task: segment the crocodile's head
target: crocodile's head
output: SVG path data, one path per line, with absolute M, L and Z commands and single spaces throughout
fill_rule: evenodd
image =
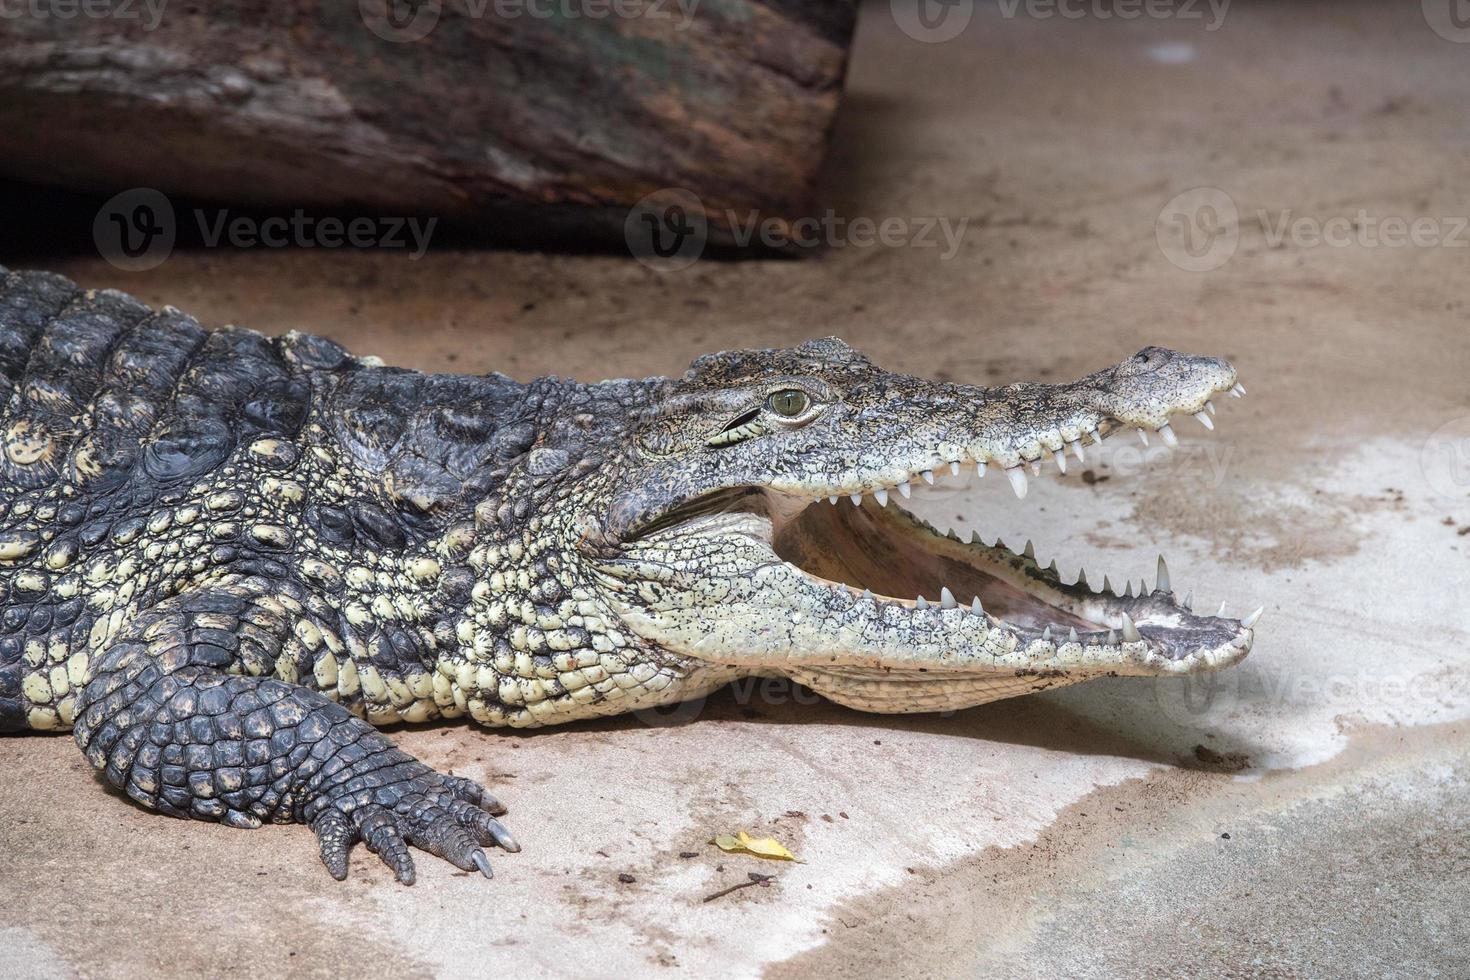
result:
M 1032 555 L 940 534 L 904 508 L 933 483 L 989 470 L 1024 496 L 1030 471 L 1053 456 L 1057 465 L 1115 430 L 1138 427 L 1172 443 L 1171 414 L 1189 412 L 1208 424 L 1213 397 L 1239 390 L 1234 369 L 1222 360 L 1152 348 L 1069 385 L 1027 383 L 991 388 L 928 381 L 884 371 L 838 339 L 824 339 L 792 349 L 730 352 L 700 358 L 633 423 L 626 460 L 608 497 L 593 559 L 602 585 L 628 628 L 659 647 L 684 657 L 795 678 L 846 704 L 881 712 L 949 709 L 1102 675 L 1163 675 L 1216 669 L 1239 661 L 1251 648 L 1253 622 L 1197 614 L 1173 595 L 1162 567 L 1156 589 L 1136 596 L 1059 580 L 1055 565 L 1041 569 Z

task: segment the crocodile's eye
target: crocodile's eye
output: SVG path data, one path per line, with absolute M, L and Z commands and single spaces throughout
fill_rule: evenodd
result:
M 793 388 L 776 391 L 769 395 L 767 399 L 767 405 L 770 410 L 778 415 L 789 418 L 795 418 L 805 413 L 810 404 L 810 398 L 803 390 Z

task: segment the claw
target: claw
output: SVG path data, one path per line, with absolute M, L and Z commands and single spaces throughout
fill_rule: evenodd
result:
M 490 822 L 492 833 L 497 844 L 504 850 L 511 853 L 519 852 L 521 848 L 519 844 L 504 825 L 492 818 Z
M 507 807 L 475 781 L 464 777 L 452 776 L 446 778 L 446 784 L 456 797 L 497 815 L 507 812 Z
M 483 850 L 476 850 L 471 855 L 471 859 L 475 866 L 482 874 L 486 879 L 493 879 L 494 875 L 488 859 Z
M 474 807 L 467 807 L 455 814 L 461 825 L 467 827 L 476 837 L 481 844 L 492 842 L 508 852 L 514 853 L 520 851 L 520 846 L 505 826 L 485 811 Z
M 332 877 L 339 881 L 345 880 L 348 869 L 348 854 L 354 835 L 345 816 L 335 810 L 327 810 L 321 814 L 313 824 L 312 828 L 319 840 L 321 859 Z
M 380 805 L 371 804 L 354 811 L 353 816 L 360 836 L 370 850 L 375 853 L 393 871 L 400 884 L 411 885 L 416 879 L 416 872 L 408 846 L 395 823 L 392 814 Z

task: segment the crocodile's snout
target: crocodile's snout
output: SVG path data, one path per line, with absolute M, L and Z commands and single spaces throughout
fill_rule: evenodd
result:
M 619 558 L 606 564 L 619 615 L 654 644 L 714 663 L 785 672 L 830 693 L 840 675 L 847 702 L 889 712 L 949 708 L 1107 674 L 1164 674 L 1216 669 L 1237 662 L 1250 648 L 1255 620 L 1196 614 L 1189 597 L 1175 597 L 1162 558 L 1157 584 L 1115 590 L 1110 580 L 1062 582 L 1056 561 L 1043 568 L 1033 551 L 938 532 L 905 510 L 935 484 L 1000 472 L 1021 498 L 1044 464 L 1065 472 L 1069 456 L 1085 461 L 1087 447 L 1126 427 L 1176 443 L 1170 417 L 1187 412 L 1212 429 L 1215 397 L 1243 393 L 1228 362 L 1154 347 L 1071 384 L 1020 383 L 997 389 L 935 382 L 885 372 L 860 357 L 828 346 L 821 358 L 803 357 L 804 351 L 745 352 L 706 360 L 684 380 L 683 404 L 699 386 L 714 386 L 723 394 L 716 419 L 688 419 L 688 428 L 713 424 L 737 435 L 714 446 L 691 447 L 627 496 L 641 508 Z M 769 406 L 773 391 L 792 412 L 788 418 Z M 749 386 L 749 399 L 727 397 L 739 385 Z M 740 522 L 714 517 L 743 513 Z

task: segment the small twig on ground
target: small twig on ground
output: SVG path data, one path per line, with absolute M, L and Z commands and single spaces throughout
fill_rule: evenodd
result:
M 711 894 L 703 898 L 701 902 L 706 903 L 716 900 L 739 890 L 757 885 L 765 886 L 777 876 L 769 875 L 752 872 L 748 872 L 748 881 L 736 884 Z

